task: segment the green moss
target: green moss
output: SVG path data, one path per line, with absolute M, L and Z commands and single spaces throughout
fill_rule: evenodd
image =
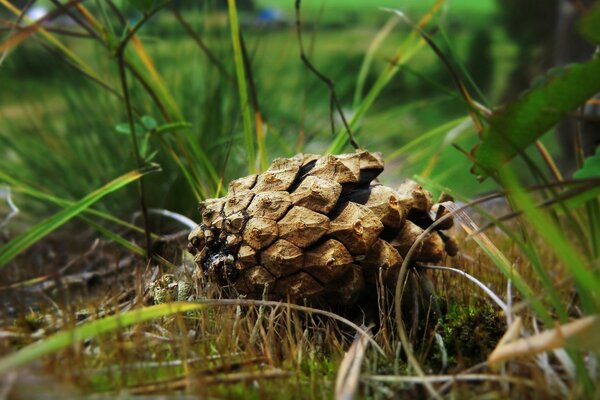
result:
M 495 309 L 487 305 L 459 304 L 455 303 L 450 305 L 448 311 L 441 320 L 439 331 L 443 338 L 446 349 L 449 356 L 449 368 L 456 367 L 462 368 L 467 365 L 472 365 L 484 361 L 488 355 L 495 347 L 505 330 L 505 324 Z

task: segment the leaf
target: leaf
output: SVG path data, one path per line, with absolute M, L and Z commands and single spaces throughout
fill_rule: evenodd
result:
M 600 2 L 597 2 L 590 10 L 586 12 L 580 20 L 578 24 L 578 28 L 579 32 L 584 38 L 592 43 L 596 44 L 600 44 Z
M 578 107 L 600 90 L 600 57 L 596 57 L 589 62 L 578 64 L 573 64 L 560 68 L 552 70 L 534 87 L 523 93 L 520 98 L 494 113 L 490 119 L 489 125 L 483 133 L 479 144 L 474 147 L 471 152 L 475 162 L 472 172 L 483 178 L 511 159 L 526 148 L 563 118 L 566 113 Z
M 140 121 L 147 131 L 152 130 L 156 128 L 157 127 L 157 123 L 155 119 L 150 116 L 142 116 L 140 120 Z
M 138 179 L 149 172 L 156 171 L 157 167 L 154 167 L 143 170 L 135 170 L 121 176 L 89 194 L 80 200 L 67 207 L 21 234 L 0 248 L 0 267 L 4 266 L 21 252 L 29 247 L 39 240 L 80 214 L 96 202 L 108 194 L 120 189 L 121 188 Z
M 153 8 L 154 4 L 154 0 L 129 0 L 129 3 L 138 10 L 142 12 L 148 12 Z
M 592 178 L 600 177 L 600 147 L 598 147 L 595 154 L 585 159 L 583 166 L 579 170 L 574 173 L 573 177 L 577 179 L 581 179 Z
M 198 310 L 205 306 L 201 304 L 191 303 L 167 303 L 143 308 L 130 311 L 103 318 L 98 320 L 85 323 L 73 329 L 65 330 L 59 332 L 47 338 L 34 343 L 0 359 L 0 375 L 10 370 L 28 363 L 46 355 L 52 354 L 69 346 L 82 341 L 93 337 L 138 323 L 182 312 Z
M 116 125 L 115 128 L 118 133 L 126 135 L 130 135 L 130 127 L 129 123 L 122 123 Z M 144 132 L 144 128 L 140 125 L 138 123 L 134 123 L 134 129 L 136 133 L 136 136 L 141 136 Z
M 572 175 L 574 179 L 587 179 L 600 178 L 600 147 L 598 147 L 595 154 L 585 159 L 582 167 Z M 600 185 L 592 183 L 586 186 L 586 190 L 576 196 L 567 200 L 566 203 L 568 207 L 573 208 L 580 206 L 591 200 L 597 199 L 600 194 Z
M 158 154 L 158 150 L 156 150 L 149 154 L 150 155 L 145 156 L 144 160 L 146 163 L 150 163 L 156 156 Z

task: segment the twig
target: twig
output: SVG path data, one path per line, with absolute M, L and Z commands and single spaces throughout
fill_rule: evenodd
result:
M 99 37 L 97 33 L 87 24 L 84 21 L 80 20 L 79 16 L 78 16 L 71 11 L 70 8 L 65 8 L 64 11 L 66 15 L 67 15 L 86 31 L 87 31 L 90 36 L 94 38 L 99 39 Z M 57 0 L 51 0 L 52 3 L 58 8 L 62 7 L 62 4 Z
M 206 45 L 200 36 L 199 37 L 190 25 L 181 15 L 177 9 L 174 6 L 171 11 L 175 17 L 188 34 L 212 63 L 229 81 L 233 81 L 232 77 L 225 67 Z
M 335 135 L 335 129 L 333 113 L 333 108 L 337 109 L 346 130 L 348 134 L 350 143 L 356 150 L 361 148 L 355 140 L 349 125 L 345 117 L 335 90 L 335 85 L 332 80 L 317 70 L 308 59 L 305 53 L 302 38 L 302 30 L 300 14 L 300 8 L 301 0 L 295 0 L 296 20 L 296 27 L 301 59 L 308 69 L 313 72 L 316 76 L 328 86 L 330 93 L 330 116 L 332 131 Z

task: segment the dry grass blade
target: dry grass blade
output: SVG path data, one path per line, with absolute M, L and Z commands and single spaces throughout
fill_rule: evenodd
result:
M 24 347 L 0 359 L 0 374 L 10 370 L 24 365 L 43 356 L 52 354 L 80 341 L 98 336 L 103 333 L 113 332 L 135 324 L 166 316 L 184 312 L 204 310 L 208 308 L 251 306 L 259 306 L 278 307 L 284 304 L 288 308 L 292 310 L 324 316 L 340 322 L 352 328 L 369 342 L 385 357 L 384 351 L 365 330 L 349 320 L 334 313 L 309 307 L 288 303 L 273 301 L 238 299 L 221 299 L 217 300 L 207 300 L 195 302 L 178 302 L 168 303 L 135 309 L 118 314 L 108 316 L 101 319 L 83 323 L 72 330 L 63 330 L 53 335 Z
M 14 48 L 26 40 L 32 35 L 42 28 L 42 25 L 60 15 L 68 8 L 81 1 L 82 0 L 72 0 L 64 5 L 51 11 L 38 20 L 25 27 L 20 28 L 19 31 L 0 44 L 0 53 Z M 11 3 L 4 0 L 0 2 L 7 8 L 12 10 L 17 8 L 12 7 Z
M 539 385 L 537 382 L 527 379 L 505 375 L 483 374 L 459 374 L 457 375 L 435 375 L 423 377 L 413 376 L 386 376 L 372 375 L 363 377 L 364 380 L 383 383 L 410 383 L 417 384 L 434 383 L 460 381 L 478 381 L 482 382 L 487 381 L 504 382 L 524 385 L 533 388 L 539 389 Z
M 458 221 L 465 232 L 483 249 L 506 276 L 510 276 L 521 292 L 528 297 L 533 296 L 533 291 L 526 283 L 515 269 L 511 268 L 511 264 L 504 254 L 497 248 L 487 235 L 483 234 L 475 222 L 462 210 L 468 206 L 460 207 L 452 202 L 447 202 L 443 204 L 450 213 L 448 215 L 454 216 L 456 221 Z
M 522 317 L 517 317 L 509 327 L 505 333 L 499 341 L 496 347 L 500 347 L 512 341 L 517 338 L 522 328 Z
M 505 344 L 501 342 L 489 356 L 487 361 L 491 368 L 496 368 L 504 362 L 518 357 L 535 355 L 544 352 L 564 347 L 568 343 L 583 350 L 594 351 L 600 350 L 597 339 L 597 333 L 600 329 L 600 319 L 598 315 L 591 315 L 563 325 L 558 325 L 556 328 L 544 331 L 534 336 L 523 338 Z
M 350 400 L 354 398 L 357 390 L 360 376 L 361 366 L 364 358 L 369 336 L 363 335 L 365 336 L 357 336 L 349 349 L 346 353 L 341 363 L 337 374 L 335 388 L 335 398 L 338 400 Z
M 360 336 L 365 336 L 367 341 L 374 346 L 379 353 L 386 358 L 386 354 L 383 350 L 371 336 L 368 332 L 353 322 L 335 313 L 315 308 L 295 304 L 276 301 L 264 300 L 238 299 L 220 299 L 218 300 L 212 300 L 200 301 L 199 304 L 210 307 L 250 306 L 260 306 L 277 307 L 284 306 L 289 309 L 306 313 L 311 313 L 327 317 L 343 323 L 357 332 Z
M 160 393 L 167 391 L 184 390 L 192 386 L 232 383 L 246 381 L 258 381 L 262 379 L 268 379 L 285 378 L 291 374 L 287 371 L 281 370 L 277 368 L 265 367 L 263 364 L 265 360 L 264 357 L 255 357 L 209 369 L 198 370 L 184 376 L 175 378 L 156 381 L 155 382 L 127 387 L 127 392 L 137 395 L 146 395 Z M 252 370 L 246 371 L 239 371 L 246 368 L 253 368 Z

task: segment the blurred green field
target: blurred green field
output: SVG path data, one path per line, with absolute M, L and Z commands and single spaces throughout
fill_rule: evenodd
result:
M 379 9 L 384 8 L 396 9 L 408 13 L 421 13 L 430 9 L 436 2 L 432 0 L 413 1 L 391 0 L 378 0 L 374 1 L 352 0 L 305 0 L 301 2 L 302 10 L 309 13 L 330 12 L 352 13 L 356 12 L 360 12 L 363 18 L 364 13 L 381 12 Z M 496 0 L 451 0 L 446 2 L 446 6 L 454 13 L 490 13 L 496 11 L 498 6 Z M 294 11 L 294 2 L 285 0 L 257 0 L 255 4 L 259 7 L 276 7 L 290 13 Z
M 491 189 L 490 183 L 478 184 L 468 172 L 470 161 L 443 138 L 450 131 L 460 146 L 468 150 L 476 140 L 473 132 L 447 130 L 420 142 L 418 147 L 402 152 L 401 148 L 433 129 L 466 115 L 466 109 L 441 61 L 425 45 L 405 66 L 386 87 L 360 124 L 355 134 L 359 143 L 371 151 L 382 151 L 389 161 L 389 172 L 382 178 L 392 184 L 418 173 L 440 182 L 451 180 L 467 197 Z M 36 44 L 27 42 L 5 62 L 6 73 L 1 75 L 0 114 L 6 119 L 5 138 L 15 131 L 38 131 L 43 137 L 54 137 L 67 154 L 70 143 L 59 140 L 66 132 L 86 132 L 76 140 L 90 139 L 98 145 L 93 155 L 84 157 L 70 156 L 75 171 L 90 171 L 85 180 L 78 174 L 60 184 L 62 195 L 76 198 L 115 174 L 120 165 L 110 165 L 110 156 L 100 156 L 107 148 L 127 138 L 114 134 L 114 127 L 125 119 L 117 101 Z M 329 94 L 326 86 L 307 70 L 298 58 L 299 50 L 295 29 L 291 23 L 286 27 L 276 29 L 246 28 L 243 34 L 250 54 L 259 104 L 267 125 L 268 158 L 291 155 L 299 151 L 324 152 L 332 139 L 329 124 Z M 141 38 L 201 143 L 227 181 L 243 174 L 243 146 L 240 115 L 234 104 L 235 86 L 218 74 L 191 38 L 186 35 L 170 13 L 160 13 L 141 32 Z M 319 70 L 333 80 L 345 111 L 351 116 L 358 76 L 364 59 L 380 29 L 393 15 L 380 9 L 371 2 L 304 1 L 302 10 L 310 59 Z M 438 21 L 437 43 L 447 51 L 457 68 L 465 67 L 466 76 L 470 76 L 492 102 L 498 101 L 504 92 L 507 78 L 516 61 L 516 44 L 508 40 L 501 26 L 489 28 L 497 18 L 495 1 L 454 1 L 447 3 Z M 225 67 L 232 70 L 226 15 L 220 12 L 207 13 L 200 7 L 184 14 L 218 58 L 224 60 Z M 410 27 L 400 21 L 375 52 L 365 80 L 362 96 L 389 65 L 393 55 L 410 34 Z M 115 83 L 115 69 L 104 57 L 99 46 L 88 41 L 65 37 L 66 44 Z M 181 195 L 165 190 L 181 181 L 181 176 L 162 177 L 154 185 L 158 205 L 180 209 L 191 194 Z M 434 2 L 383 1 L 380 6 L 402 9 L 416 22 Z M 58 161 L 49 165 L 24 161 L 35 173 L 64 174 L 65 169 Z M 257 7 L 276 5 L 289 22 L 294 18 L 293 2 L 260 2 Z M 147 115 L 156 116 L 157 110 L 145 99 L 138 104 Z M 27 169 L 11 167 L 26 180 Z M 87 105 L 98 101 L 104 106 L 92 110 Z M 489 45 L 482 49 L 479 36 L 485 36 Z M 253 14 L 242 14 L 242 21 L 254 18 Z M 102 157 L 97 163 L 89 163 L 90 157 Z M 223 153 L 230 154 L 225 167 Z M 128 158 L 126 149 L 120 156 Z M 465 12 L 473 16 L 464 19 Z M 168 164 L 168 159 L 156 160 Z

